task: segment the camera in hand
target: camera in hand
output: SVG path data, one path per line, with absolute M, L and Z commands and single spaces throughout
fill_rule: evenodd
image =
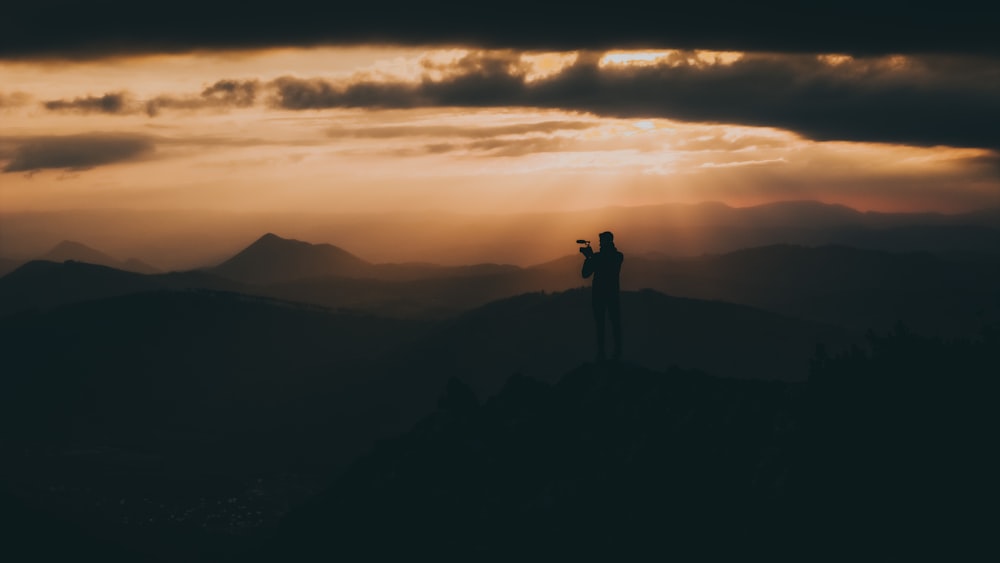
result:
M 582 244 L 586 245 L 582 247 L 579 250 L 581 254 L 588 258 L 593 257 L 594 253 L 590 245 L 590 241 L 588 241 L 583 239 L 579 239 L 575 242 L 578 244 Z

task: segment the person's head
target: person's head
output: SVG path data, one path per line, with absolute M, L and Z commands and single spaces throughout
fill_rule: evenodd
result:
M 610 248 L 614 246 L 613 237 L 613 233 L 609 231 L 606 231 L 599 234 L 599 242 L 602 247 L 606 246 Z

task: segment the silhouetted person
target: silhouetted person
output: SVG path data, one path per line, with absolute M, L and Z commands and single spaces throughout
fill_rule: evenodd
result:
M 605 360 L 605 320 L 610 315 L 614 344 L 613 359 L 620 359 L 622 349 L 620 305 L 620 272 L 624 255 L 615 247 L 612 232 L 604 232 L 599 235 L 600 250 L 595 254 L 589 245 L 579 250 L 586 257 L 582 269 L 582 277 L 587 278 L 593 275 L 592 290 L 592 306 L 596 323 L 597 345 L 597 361 Z

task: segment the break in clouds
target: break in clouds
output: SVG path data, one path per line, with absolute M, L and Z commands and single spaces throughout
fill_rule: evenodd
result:
M 599 53 L 580 53 L 574 62 L 550 74 L 538 76 L 530 59 L 510 51 L 475 51 L 449 63 L 423 62 L 423 75 L 417 81 L 360 75 L 340 80 L 286 76 L 262 83 L 255 80 L 220 80 L 196 95 L 178 96 L 163 95 L 146 101 L 129 101 L 124 93 L 44 102 L 47 110 L 113 114 L 145 113 L 152 116 L 166 109 L 247 108 L 263 97 L 272 108 L 295 111 L 339 108 L 398 109 L 441 107 L 464 108 L 516 107 L 565 110 L 618 118 L 664 118 L 683 121 L 776 127 L 789 130 L 809 139 L 893 143 L 924 146 L 940 145 L 1000 149 L 995 131 L 1000 127 L 1000 66 L 994 58 L 962 58 L 939 56 L 895 56 L 856 58 L 840 56 L 745 54 L 733 60 L 707 60 L 694 52 L 677 51 L 649 64 L 604 64 Z M 385 129 L 384 134 L 407 133 Z

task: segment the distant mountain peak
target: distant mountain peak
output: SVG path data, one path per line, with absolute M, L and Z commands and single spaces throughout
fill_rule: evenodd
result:
M 40 259 L 58 262 L 63 262 L 69 260 L 105 265 L 117 264 L 118 260 L 102 252 L 77 241 L 63 240 L 57 244 L 49 251 L 40 257 Z
M 72 261 L 100 265 L 133 272 L 146 274 L 159 272 L 158 269 L 136 258 L 131 258 L 125 261 L 118 260 L 118 259 L 78 241 L 64 240 L 56 244 L 51 250 L 37 258 L 44 261 L 61 262 Z
M 337 248 L 329 244 L 314 244 L 309 242 L 291 238 L 285 238 L 271 232 L 268 232 L 246 247 L 243 252 L 253 249 L 262 248 L 275 248 L 279 249 L 292 248 L 309 248 L 326 247 Z M 347 253 L 347 250 L 337 249 Z
M 232 257 L 214 268 L 215 273 L 231 279 L 253 283 L 270 283 L 307 278 L 329 276 L 354 276 L 365 271 L 370 267 L 369 263 L 345 250 L 330 244 L 313 244 L 308 242 L 281 237 L 269 231 Z
M 96 250 L 82 243 L 76 241 L 68 240 L 63 240 L 54 246 L 50 251 L 51 252 L 69 250 L 80 250 L 82 249 L 94 251 Z

